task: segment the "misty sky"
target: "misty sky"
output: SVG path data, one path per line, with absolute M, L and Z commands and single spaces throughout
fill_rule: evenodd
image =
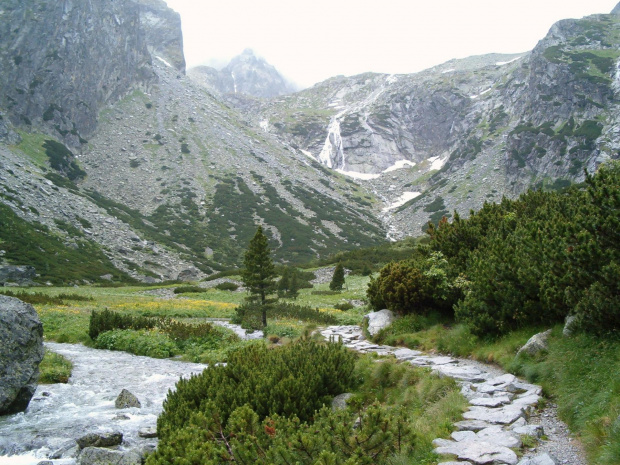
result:
M 223 65 L 246 48 L 251 48 L 279 70 L 287 78 L 305 87 L 336 75 L 353 75 L 368 71 L 388 73 L 412 73 L 452 59 L 487 53 L 516 53 L 531 50 L 557 20 L 568 18 L 579 18 L 590 14 L 610 12 L 619 0 L 522 0 L 516 1 L 488 0 L 354 0 L 219 0 L 166 0 L 169 6 L 182 15 L 185 55 L 189 68 L 200 64 Z

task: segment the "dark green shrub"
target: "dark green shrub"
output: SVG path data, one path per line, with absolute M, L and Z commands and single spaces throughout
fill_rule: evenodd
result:
M 96 348 L 103 349 L 123 351 L 137 355 L 141 355 L 156 358 L 167 358 L 171 357 L 177 353 L 177 347 L 171 337 L 166 334 L 151 330 L 128 330 L 117 329 L 100 333 L 95 343 Z
M 191 286 L 187 285 L 189 286 L 180 286 L 175 288 L 174 291 L 175 294 L 194 293 L 201 293 L 206 292 L 206 289 L 198 286 Z
M 155 328 L 157 321 L 156 319 L 122 314 L 105 309 L 100 311 L 92 310 L 89 323 L 89 335 L 92 340 L 96 340 L 101 333 L 117 329 L 130 329 L 135 330 Z
M 327 313 L 322 312 L 315 308 L 290 303 L 276 302 L 267 305 L 267 318 L 272 319 L 285 318 L 320 324 L 338 324 L 337 318 Z M 237 307 L 235 316 L 231 321 L 237 324 L 241 324 L 244 329 L 262 329 L 262 324 L 259 317 L 262 310 L 260 305 L 246 302 Z
M 334 307 L 335 308 L 342 311 L 346 311 L 351 309 L 355 307 L 350 303 L 346 302 L 346 303 L 335 304 Z
M 236 291 L 239 287 L 240 286 L 236 284 L 231 282 L 224 282 L 217 284 L 215 287 L 215 289 L 227 291 Z
M 295 416 L 303 421 L 313 418 L 314 412 L 330 401 L 333 396 L 351 389 L 356 382 L 352 377 L 356 355 L 336 343 L 321 344 L 310 340 L 302 340 L 296 343 L 275 349 L 269 349 L 263 345 L 254 344 L 232 353 L 226 366 L 211 367 L 199 375 L 178 381 L 175 390 L 169 393 L 158 421 L 158 436 L 163 443 L 175 438 L 178 432 L 190 426 L 196 413 L 201 413 L 211 418 L 216 417 L 222 425 L 226 426 L 237 408 L 246 405 L 251 408 L 260 421 L 270 415 Z

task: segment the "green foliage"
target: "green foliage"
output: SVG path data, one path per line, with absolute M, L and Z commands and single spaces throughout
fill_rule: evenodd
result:
M 178 382 L 175 391 L 170 393 L 164 404 L 164 409 L 158 420 L 158 432 L 160 440 L 166 441 L 178 430 L 188 425 L 194 412 L 204 412 L 205 407 L 218 415 L 225 425 L 235 408 L 248 404 L 261 420 L 275 414 L 290 416 L 295 415 L 303 421 L 308 419 L 325 403 L 329 402 L 331 397 L 353 387 L 354 381 L 351 377 L 354 366 L 355 355 L 336 343 L 321 344 L 310 340 L 302 340 L 293 344 L 272 350 L 261 344 L 254 344 L 232 353 L 226 366 L 210 367 L 201 374 Z
M 101 333 L 117 329 L 130 329 L 134 330 L 147 329 L 153 329 L 157 324 L 157 320 L 152 318 L 123 314 L 105 309 L 100 311 L 94 309 L 91 313 L 89 324 L 89 335 L 92 340 L 96 340 Z
M 24 302 L 36 305 L 44 304 L 59 305 L 67 305 L 66 300 L 81 301 L 91 301 L 94 300 L 90 297 L 83 296 L 78 294 L 71 294 L 63 293 L 53 296 L 40 292 L 33 292 L 19 291 L 15 292 L 8 290 L 0 290 L 0 294 L 20 299 Z
M 259 302 L 262 307 L 262 320 L 263 326 L 267 326 L 266 313 L 267 296 L 275 292 L 275 279 L 276 274 L 266 236 L 263 234 L 262 227 L 259 226 L 254 237 L 250 242 L 247 250 L 244 256 L 244 268 L 242 271 L 242 278 L 244 285 L 250 294 L 249 300 Z
M 186 285 L 184 286 L 180 286 L 175 288 L 173 292 L 174 292 L 174 294 L 197 293 L 201 293 L 206 292 L 206 289 L 199 286 Z
M 215 287 L 215 289 L 227 291 L 235 291 L 240 287 L 236 284 L 231 282 L 224 282 L 217 284 Z
M 342 289 L 345 283 L 345 276 L 343 264 L 339 262 L 336 266 L 334 272 L 332 279 L 329 285 L 330 290 L 335 291 L 343 290 Z
M 351 303 L 347 302 L 343 303 L 339 303 L 334 305 L 334 308 L 339 309 L 337 310 L 345 311 L 353 309 L 354 307 Z
M 280 319 L 290 319 L 297 320 L 309 323 L 314 323 L 328 325 L 338 324 L 339 322 L 337 318 L 327 313 L 322 312 L 318 309 L 296 304 L 280 302 L 275 302 L 267 305 L 267 310 L 271 318 L 275 320 Z M 262 306 L 251 302 L 247 302 L 237 307 L 235 316 L 232 320 L 233 323 L 240 324 L 247 329 L 261 329 L 262 322 L 260 318 L 262 311 Z
M 99 334 L 94 347 L 101 349 L 115 350 L 128 352 L 137 355 L 141 355 L 156 358 L 170 358 L 178 352 L 177 347 L 171 337 L 156 330 L 142 330 L 116 329 Z
M 386 308 L 400 314 L 414 313 L 423 315 L 428 314 L 432 309 L 451 314 L 453 304 L 458 296 L 458 291 L 450 278 L 449 265 L 441 253 L 431 253 L 427 257 L 391 263 L 382 268 L 378 277 L 371 280 L 368 286 L 367 295 L 370 304 L 376 310 Z
M 73 367 L 72 363 L 62 355 L 46 350 L 43 359 L 40 364 L 39 367 L 40 372 L 38 382 L 40 384 L 45 384 L 68 383 Z
M 452 275 L 462 275 L 461 287 L 466 293 L 455 309 L 456 317 L 467 323 L 476 334 L 497 334 L 529 326 L 547 325 L 562 321 L 569 312 L 577 315 L 580 326 L 592 332 L 604 333 L 617 332 L 620 325 L 617 278 L 620 260 L 617 232 L 619 227 L 617 211 L 620 206 L 620 164 L 613 162 L 601 167 L 598 174 L 587 178 L 588 191 L 575 188 L 555 193 L 530 191 L 514 201 L 505 200 L 495 205 L 488 204 L 464 221 L 458 217 L 450 224 L 446 221 L 429 229 L 432 249 L 443 252 L 450 265 Z

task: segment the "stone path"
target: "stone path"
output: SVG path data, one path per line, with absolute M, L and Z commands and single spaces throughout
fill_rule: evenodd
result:
M 452 377 L 460 383 L 462 394 L 469 400 L 470 408 L 463 415 L 464 420 L 455 424 L 457 431 L 452 433 L 451 439 L 437 439 L 433 441 L 436 454 L 457 457 L 457 461 L 443 462 L 439 465 L 493 464 L 522 465 L 586 465 L 583 456 L 574 444 L 569 447 L 570 437 L 565 435 L 548 448 L 540 438 L 547 433 L 540 424 L 536 424 L 536 407 L 541 397 L 541 387 L 521 381 L 513 375 L 503 373 L 492 367 L 487 367 L 477 362 L 436 355 L 428 355 L 416 350 L 375 344 L 364 339 L 360 326 L 330 326 L 319 331 L 326 338 L 341 338 L 346 346 L 363 353 L 374 352 L 380 355 L 393 355 L 399 360 L 408 362 L 416 366 L 427 367 L 441 375 Z M 531 436 L 540 441 L 541 446 L 528 450 L 520 460 L 512 449 L 521 448 L 523 436 Z M 561 427 L 561 422 L 556 419 L 555 425 Z M 553 457 L 544 451 L 553 451 Z M 557 436 L 553 427 L 552 436 Z

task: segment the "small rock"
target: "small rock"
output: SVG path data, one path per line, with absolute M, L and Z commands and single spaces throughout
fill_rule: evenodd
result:
M 373 312 L 368 314 L 364 316 L 364 322 L 367 323 L 367 327 L 368 333 L 372 336 L 376 335 L 379 331 L 391 325 L 395 318 L 393 313 L 389 310 L 385 309 L 377 312 Z
M 157 429 L 154 427 L 144 427 L 146 428 L 141 428 L 138 432 L 139 437 L 146 438 L 156 438 L 157 436 Z
M 563 336 L 565 337 L 569 337 L 573 335 L 575 329 L 577 317 L 574 315 L 568 315 L 565 320 L 565 325 L 563 329 Z
M 454 426 L 460 431 L 472 431 L 476 432 L 488 427 L 492 425 L 484 421 L 474 420 L 464 420 L 455 423 Z
M 519 349 L 516 355 L 518 356 L 523 353 L 528 354 L 532 356 L 543 350 L 547 350 L 547 342 L 548 338 L 551 333 L 551 330 L 547 330 L 547 331 L 537 334 L 531 337 L 524 346 Z
M 353 396 L 353 394 L 351 393 L 344 393 L 339 395 L 338 395 L 333 398 L 331 406 L 333 411 L 346 409 L 347 405 L 347 400 Z
M 544 433 L 544 428 L 540 425 L 526 425 L 515 428 L 511 428 L 515 433 L 521 435 L 526 435 L 538 438 L 542 437 Z
M 135 395 L 133 395 L 129 390 L 123 389 L 115 401 L 115 407 L 118 409 L 128 408 L 135 407 L 140 408 L 141 404 Z

